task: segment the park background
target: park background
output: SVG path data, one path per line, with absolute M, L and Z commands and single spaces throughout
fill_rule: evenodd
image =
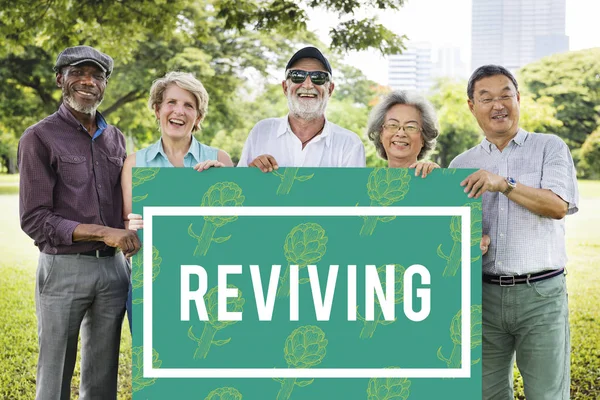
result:
M 18 172 L 16 168 L 16 149 L 20 135 L 28 127 L 56 110 L 61 100 L 52 69 L 57 55 L 64 47 L 82 44 L 92 45 L 113 56 L 116 64 L 99 111 L 126 135 L 128 152 L 133 152 L 159 139 L 155 118 L 146 105 L 150 83 L 171 69 L 193 72 L 204 84 L 210 96 L 208 113 L 197 139 L 204 143 L 227 150 L 236 162 L 249 130 L 260 119 L 285 115 L 288 106 L 280 85 L 286 61 L 301 45 L 312 44 L 322 49 L 333 66 L 336 87 L 327 110 L 327 119 L 359 134 L 365 140 L 368 167 L 384 166 L 364 134 L 368 113 L 390 89 L 367 78 L 348 55 L 380 63 L 384 55 L 402 52 L 409 39 L 400 26 L 379 23 L 377 17 L 390 13 L 402 14 L 404 0 L 180 0 L 161 0 L 76 2 L 70 0 L 1 2 L 0 19 L 0 241 L 0 399 L 34 399 L 37 343 L 34 291 L 37 251 L 30 239 L 20 231 L 18 220 Z M 553 55 L 527 65 L 516 72 L 521 94 L 521 126 L 527 130 L 558 134 L 570 147 L 577 167 L 581 197 L 579 214 L 567 218 L 568 278 L 572 334 L 572 399 L 600 398 L 600 276 L 596 270 L 600 262 L 600 83 L 600 46 Z M 466 104 L 466 81 L 441 78 L 427 95 L 437 109 L 441 135 L 431 159 L 445 167 L 459 153 L 480 142 L 482 135 Z M 131 398 L 131 339 L 128 329 L 123 329 L 119 399 Z M 450 16 L 433 28 L 440 36 L 453 29 L 454 19 Z M 327 24 L 311 22 L 311 16 L 325 14 L 336 17 Z M 521 381 L 517 373 L 518 389 L 514 398 L 524 399 Z M 599 37 L 594 46 L 600 45 L 600 37 L 593 26 L 586 26 L 590 34 Z M 73 383 L 73 397 L 77 398 L 78 368 Z M 431 21 L 424 15 L 422 25 Z

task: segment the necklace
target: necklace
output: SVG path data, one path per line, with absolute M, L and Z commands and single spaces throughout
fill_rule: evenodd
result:
M 322 127 L 316 133 L 306 140 L 301 143 L 303 148 L 304 148 L 304 146 L 318 135 L 323 131 L 325 123 L 324 123 Z

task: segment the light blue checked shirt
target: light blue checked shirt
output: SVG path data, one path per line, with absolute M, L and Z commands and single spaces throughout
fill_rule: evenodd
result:
M 482 198 L 483 208 L 483 233 L 490 235 L 491 241 L 487 254 L 483 258 L 483 273 L 495 275 L 521 275 L 559 269 L 565 267 L 567 260 L 565 245 L 565 219 L 557 220 L 537 215 L 498 192 L 485 192 Z M 483 169 L 501 176 L 514 178 L 520 184 L 535 188 L 549 189 L 568 203 L 568 215 L 578 211 L 578 201 L 579 197 L 574 164 L 568 147 L 559 137 L 549 134 L 530 133 L 521 129 L 501 153 L 497 147 L 486 139 L 479 144 L 456 157 L 450 164 L 449 168 L 472 168 Z

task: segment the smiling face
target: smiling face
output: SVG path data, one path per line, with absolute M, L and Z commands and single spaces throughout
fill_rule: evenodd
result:
M 61 72 L 57 74 L 56 81 L 58 86 L 62 88 L 63 101 L 68 108 L 77 112 L 89 115 L 94 114 L 97 108 L 101 103 L 103 99 L 107 81 L 105 73 L 96 65 L 92 63 L 85 63 L 80 65 L 64 67 Z
M 421 131 L 423 125 L 421 115 L 418 109 L 412 105 L 400 104 L 396 104 L 387 111 L 383 125 L 393 128 L 382 128 L 380 138 L 386 153 L 389 167 L 407 167 L 417 161 L 417 158 L 423 146 L 423 139 Z M 406 127 L 395 132 L 394 125 Z
M 175 84 L 171 84 L 164 90 L 162 103 L 154 108 L 156 117 L 159 121 L 161 134 L 176 139 L 190 137 L 193 127 L 200 122 L 201 117 L 198 113 L 196 103 L 196 98 L 188 91 L 179 87 Z
M 474 99 L 468 101 L 469 107 L 472 113 L 476 118 L 479 125 L 488 139 L 511 138 L 517 133 L 520 113 L 520 95 L 510 79 L 504 75 L 499 74 L 481 79 L 474 84 L 473 95 Z
M 327 82 L 322 85 L 314 85 L 308 75 L 303 83 L 295 84 L 289 79 L 282 82 L 282 86 L 288 100 L 288 105 L 290 114 L 297 118 L 310 121 L 324 116 L 328 100 L 334 88 L 333 82 Z M 290 69 L 310 71 L 327 71 L 321 62 L 312 58 L 302 58 L 292 65 Z

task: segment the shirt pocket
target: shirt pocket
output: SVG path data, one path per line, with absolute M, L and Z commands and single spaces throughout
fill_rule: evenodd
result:
M 122 170 L 123 164 L 123 159 L 120 157 L 115 157 L 107 156 L 108 162 L 108 171 L 111 184 L 112 188 L 120 183 L 120 175 Z
M 89 170 L 86 157 L 81 155 L 60 155 L 59 157 L 60 161 L 59 170 L 60 175 L 63 181 L 69 185 L 80 186 L 86 183 L 89 178 Z

